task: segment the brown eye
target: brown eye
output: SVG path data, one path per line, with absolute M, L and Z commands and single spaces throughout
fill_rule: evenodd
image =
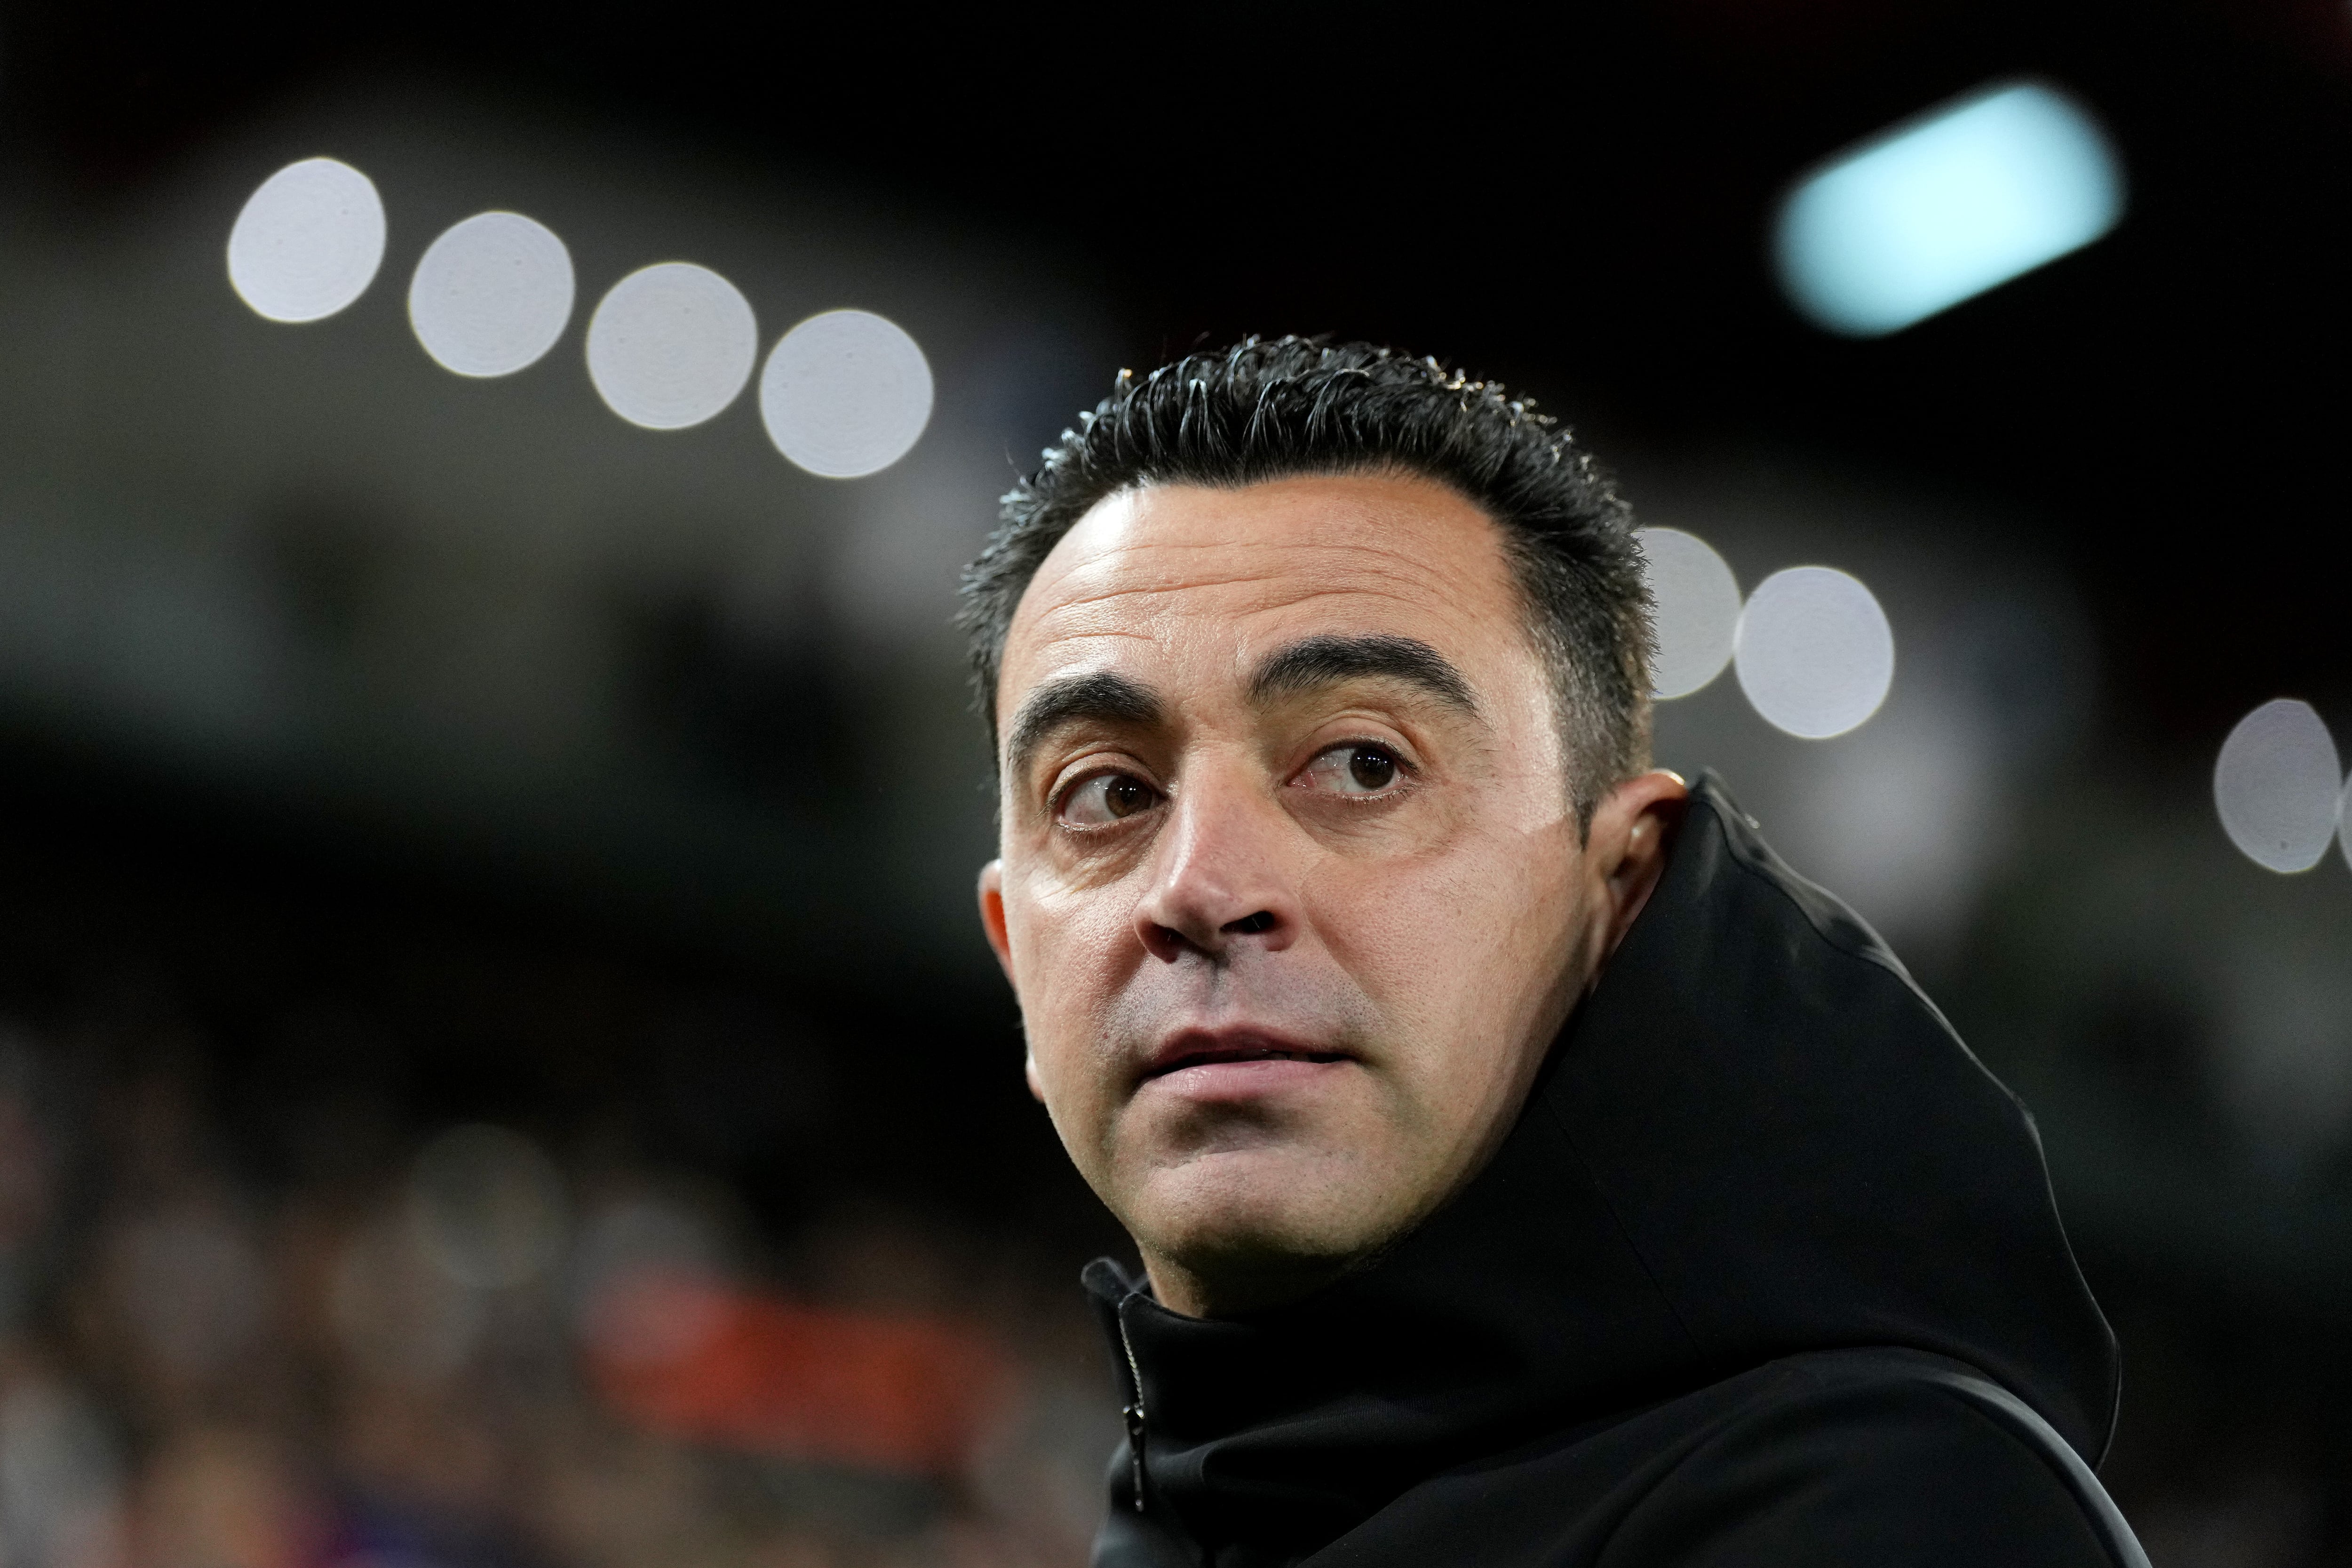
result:
M 1369 747 L 1353 748 L 1349 766 L 1350 779 L 1365 791 L 1379 791 L 1393 782 L 1397 769 L 1395 759 L 1386 753 Z
M 1302 785 L 1345 796 L 1377 795 L 1395 785 L 1403 769 L 1399 758 L 1386 747 L 1368 742 L 1353 742 L 1329 748 L 1314 758 L 1297 782 Z
M 1158 791 L 1130 775 L 1108 772 L 1082 781 L 1065 796 L 1059 812 L 1064 821 L 1076 826 L 1097 826 L 1125 819 L 1155 805 L 1160 797 Z
M 1103 800 L 1110 815 L 1115 817 L 1123 818 L 1148 806 L 1151 799 L 1151 792 L 1134 779 L 1119 776 L 1108 780 L 1103 789 Z

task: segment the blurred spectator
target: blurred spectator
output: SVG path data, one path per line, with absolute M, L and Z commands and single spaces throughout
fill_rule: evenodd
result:
M 177 1019 L 0 1035 L 0 1568 L 671 1568 L 671 1564 L 1066 1563 L 1083 1561 L 1107 1431 L 1084 1331 L 1051 1282 L 1005 1276 L 878 1209 L 839 1212 L 793 1247 L 759 1248 L 731 1194 L 705 1176 L 642 1168 L 602 1152 L 568 1171 L 538 1142 L 513 1129 L 472 1123 L 414 1140 L 373 1171 L 352 1160 L 311 1159 L 282 1184 L 253 1179 L 204 1095 L 203 1054 Z

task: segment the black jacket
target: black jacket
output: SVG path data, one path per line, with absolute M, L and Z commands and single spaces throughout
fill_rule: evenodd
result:
M 1478 1564 L 1832 1568 L 2144 1568 L 2145 1560 L 2089 1471 L 2109 1438 L 2118 1384 L 2114 1342 L 2062 1234 L 2033 1125 L 1855 915 L 1783 866 L 1711 777 L 1698 784 L 1655 894 L 1554 1047 L 1520 1121 L 1464 1193 L 1378 1261 L 1291 1307 L 1238 1321 L 1194 1320 L 1168 1311 L 1108 1260 L 1086 1273 L 1120 1371 L 1133 1442 L 1114 1458 L 1097 1568 Z

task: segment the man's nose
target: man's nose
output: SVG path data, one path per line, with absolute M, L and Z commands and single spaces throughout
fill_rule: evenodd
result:
M 1298 909 L 1287 867 L 1293 825 L 1278 806 L 1243 781 L 1198 779 L 1171 803 L 1171 819 L 1161 837 L 1152 881 L 1135 915 L 1139 934 L 1151 955 L 1171 964 L 1188 954 L 1223 958 L 1238 944 L 1254 943 L 1270 952 L 1288 946 L 1297 932 Z

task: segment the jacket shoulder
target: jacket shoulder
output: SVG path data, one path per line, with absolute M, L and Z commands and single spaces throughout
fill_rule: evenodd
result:
M 1941 1358 L 1900 1352 L 1815 1353 L 1779 1364 L 1769 1381 L 1694 1442 L 1620 1517 L 1596 1561 L 1606 1568 L 1727 1568 L 1803 1562 L 1811 1568 L 1933 1568 L 1998 1562 L 2014 1568 L 2146 1568 L 2147 1560 L 2085 1464 L 2035 1414 L 1978 1374 Z

